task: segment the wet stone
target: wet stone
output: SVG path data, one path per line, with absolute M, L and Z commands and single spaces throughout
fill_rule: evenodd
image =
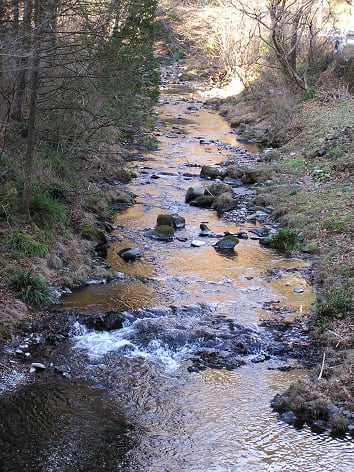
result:
M 279 420 L 280 420 L 288 424 L 289 425 L 294 425 L 297 423 L 298 419 L 296 415 L 292 411 L 288 411 L 284 413 L 283 413 L 279 416 Z
M 191 246 L 194 247 L 201 247 L 207 244 L 203 241 L 196 240 L 192 240 L 191 242 Z
M 143 252 L 138 248 L 125 248 L 118 252 L 118 254 L 123 260 L 128 261 L 133 261 L 143 256 Z
M 30 371 L 33 372 L 37 372 L 46 370 L 46 366 L 42 363 L 37 362 L 33 362 L 31 365 Z

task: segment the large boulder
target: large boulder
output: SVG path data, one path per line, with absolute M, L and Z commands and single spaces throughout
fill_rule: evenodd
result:
M 210 195 L 214 197 L 218 197 L 216 196 L 226 193 L 234 194 L 233 190 L 231 186 L 222 182 L 214 182 L 205 189 L 205 195 Z
M 170 226 L 166 225 L 157 225 L 154 229 L 150 229 L 145 232 L 145 236 L 149 237 L 149 238 L 161 241 L 167 241 L 165 242 L 173 241 L 174 237 L 174 230 L 175 229 Z
M 133 261 L 137 259 L 142 257 L 143 253 L 140 248 L 124 248 L 118 252 L 118 254 L 123 260 L 128 261 Z
M 239 242 L 239 240 L 236 236 L 232 235 L 228 235 L 218 241 L 214 246 L 217 250 L 232 250 Z
M 220 215 L 227 211 L 231 211 L 237 207 L 239 202 L 237 197 L 233 194 L 227 192 L 221 194 L 216 197 L 212 205 L 212 208 L 216 210 L 219 216 Z
M 203 187 L 189 187 L 186 193 L 185 198 L 185 202 L 188 203 L 189 203 L 197 198 L 201 196 L 203 196 L 205 191 Z
M 216 167 L 204 165 L 201 170 L 200 175 L 201 178 L 213 180 L 216 179 L 222 179 L 224 175 L 224 174 L 221 170 Z
M 181 229 L 185 227 L 185 219 L 181 216 L 177 214 L 159 214 L 157 220 L 157 226 L 164 225 L 166 225 L 176 229 Z

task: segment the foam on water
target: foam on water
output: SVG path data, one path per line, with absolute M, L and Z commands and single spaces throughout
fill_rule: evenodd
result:
M 74 349 L 82 349 L 86 351 L 88 358 L 92 361 L 96 361 L 102 358 L 109 353 L 116 352 L 120 352 L 125 356 L 130 358 L 137 357 L 143 358 L 150 362 L 154 362 L 163 365 L 166 370 L 171 371 L 177 370 L 186 356 L 195 346 L 187 344 L 173 348 L 162 342 L 157 339 L 153 339 L 145 346 L 139 345 L 130 338 L 137 333 L 135 325 L 139 320 L 132 323 L 125 321 L 125 326 L 121 329 L 109 331 L 98 331 L 88 330 L 85 326 L 81 325 L 76 327 L 78 334 L 73 337 L 74 345 Z
M 134 327 L 131 325 L 126 326 L 121 329 L 110 331 L 100 331 L 88 330 L 85 326 L 81 325 L 81 333 L 73 337 L 75 349 L 82 349 L 86 350 L 88 357 L 92 360 L 96 360 L 101 358 L 108 353 L 114 351 L 118 351 L 123 347 L 129 345 L 135 348 L 135 347 L 128 338 L 130 334 L 134 331 Z

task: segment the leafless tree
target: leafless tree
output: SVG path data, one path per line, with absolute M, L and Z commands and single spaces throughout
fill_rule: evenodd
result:
M 254 6 L 250 6 L 248 2 L 231 0 L 231 3 L 238 12 L 255 23 L 258 36 L 271 53 L 277 65 L 287 80 L 301 89 L 307 90 L 309 87 L 307 77 L 308 70 L 313 64 L 316 51 L 320 49 L 326 39 L 321 39 L 319 34 L 321 26 L 317 20 L 319 15 L 323 18 L 324 10 L 323 3 L 315 0 L 267 0 L 255 2 Z M 325 11 L 328 18 L 331 14 L 330 6 L 328 2 Z M 300 73 L 299 64 L 300 53 L 302 65 Z

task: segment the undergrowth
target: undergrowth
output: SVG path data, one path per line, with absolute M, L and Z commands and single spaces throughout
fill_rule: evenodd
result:
M 53 302 L 55 298 L 54 293 L 49 284 L 41 277 L 34 274 L 32 270 L 21 268 L 23 267 L 18 267 L 13 272 L 8 273 L 9 286 L 15 293 L 18 298 L 25 303 L 35 309 L 43 308 Z
M 28 256 L 33 257 L 43 257 L 47 254 L 48 250 L 47 244 L 43 242 L 38 240 L 32 235 L 24 232 L 17 229 L 6 239 L 6 244 L 9 250 Z

